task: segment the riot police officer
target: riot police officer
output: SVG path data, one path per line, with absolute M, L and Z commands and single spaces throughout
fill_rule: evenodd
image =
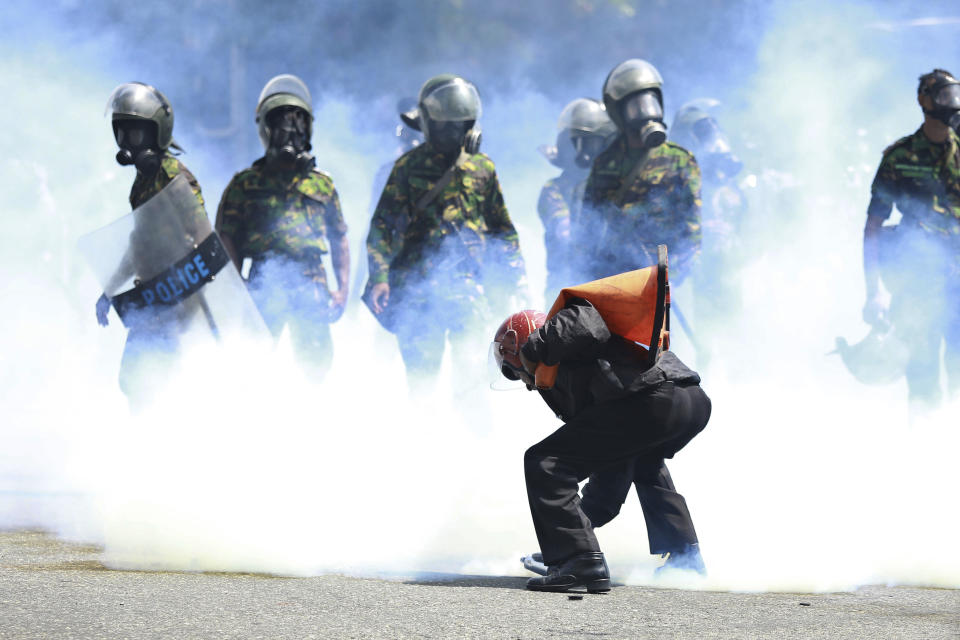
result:
M 416 121 L 426 141 L 400 157 L 395 164 L 373 215 L 367 242 L 370 277 L 364 299 L 383 325 L 396 334 L 411 386 L 431 381 L 438 372 L 448 334 L 456 348 L 485 317 L 489 306 L 504 306 L 511 295 L 525 296 L 525 270 L 516 231 L 506 208 L 493 162 L 479 151 L 480 131 L 476 124 L 481 112 L 480 96 L 473 84 L 458 76 L 446 74 L 429 79 L 419 91 Z
M 256 109 L 256 122 L 265 154 L 250 167 L 236 174 L 226 188 L 218 210 L 216 227 L 239 270 L 244 259 L 250 258 L 249 289 L 271 332 L 276 336 L 287 326 L 297 356 L 308 375 L 318 381 L 324 376 L 332 358 L 332 343 L 329 325 L 341 316 L 346 302 L 349 277 L 349 247 L 338 195 L 330 176 L 316 168 L 316 160 L 310 152 L 313 120 L 311 95 L 302 80 L 293 75 L 279 75 L 270 80 L 261 92 Z M 338 289 L 329 288 L 322 256 L 330 254 Z
M 864 262 L 867 300 L 863 311 L 864 319 L 874 325 L 892 324 L 909 351 L 906 373 L 911 409 L 914 414 L 937 406 L 941 400 L 940 375 L 940 347 L 945 342 L 945 364 L 949 390 L 955 394 L 960 387 L 960 244 L 960 141 L 956 129 L 960 122 L 960 82 L 946 70 L 937 69 L 920 76 L 916 98 L 925 116 L 919 130 L 887 146 L 873 182 L 864 233 Z M 894 228 L 884 226 L 895 204 L 902 216 L 901 222 Z M 879 284 L 882 278 L 891 295 L 889 303 L 883 298 Z
M 670 128 L 670 139 L 694 153 L 702 176 L 702 249 L 698 265 L 693 276 L 696 291 L 695 306 L 698 319 L 703 320 L 698 329 L 699 338 L 698 363 L 703 367 L 710 348 L 708 330 L 737 318 L 740 310 L 740 295 L 735 274 L 740 265 L 741 242 L 740 233 L 747 211 L 746 198 L 737 181 L 743 165 L 731 148 L 728 138 L 711 112 L 719 105 L 718 101 L 706 98 L 688 102 L 679 109 Z
M 574 240 L 585 260 L 586 275 L 592 279 L 632 270 L 653 261 L 657 244 L 668 244 L 673 255 L 672 276 L 678 283 L 689 271 L 700 245 L 700 171 L 692 153 L 666 140 L 661 76 L 654 66 L 645 60 L 631 59 L 616 66 L 607 77 L 603 89 L 603 100 L 608 114 L 620 133 L 607 150 L 600 154 L 594 162 L 586 183 L 582 211 L 573 226 Z
M 548 160 L 562 170 L 561 174 L 549 180 L 542 188 L 538 202 L 538 214 L 544 227 L 544 239 L 546 251 L 547 275 L 546 300 L 551 300 L 562 286 L 578 279 L 571 268 L 573 256 L 570 252 L 570 228 L 572 212 L 578 210 L 582 201 L 584 183 L 595 158 L 605 149 L 616 135 L 616 127 L 608 116 L 602 103 L 594 99 L 580 98 L 569 103 L 563 110 L 558 120 L 556 144 L 543 150 Z
M 139 82 L 130 82 L 116 86 L 109 99 L 107 108 L 118 149 L 116 159 L 121 166 L 135 166 L 136 174 L 129 196 L 130 208 L 137 209 L 149 201 L 179 176 L 185 178 L 196 199 L 196 207 L 182 216 L 183 254 L 192 249 L 192 242 L 201 236 L 206 217 L 201 189 L 195 177 L 173 153 L 182 149 L 173 138 L 174 112 L 166 96 L 153 86 Z M 131 325 L 127 337 L 120 368 L 120 386 L 134 404 L 145 398 L 152 383 L 150 376 L 142 375 L 159 362 L 156 355 L 173 351 L 177 347 L 179 335 L 189 315 L 197 309 L 194 301 L 187 305 Z M 105 286 L 112 296 L 119 287 L 132 278 L 141 278 L 166 266 L 153 264 L 154 245 L 164 241 L 154 237 L 144 225 L 134 226 L 125 255 Z M 107 326 L 111 300 L 105 292 L 96 303 L 97 320 L 103 326 Z

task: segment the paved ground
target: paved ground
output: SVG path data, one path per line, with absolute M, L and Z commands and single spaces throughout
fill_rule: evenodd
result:
M 108 570 L 99 563 L 98 548 L 66 544 L 38 532 L 0 532 L 0 638 L 576 638 L 586 637 L 633 638 L 960 638 L 960 591 L 931 589 L 871 587 L 852 593 L 822 594 L 744 594 L 683 591 L 621 586 L 607 594 L 571 599 L 567 595 L 534 593 L 523 590 L 523 579 L 502 577 L 438 576 L 393 581 L 335 576 L 284 578 L 238 574 L 196 574 Z

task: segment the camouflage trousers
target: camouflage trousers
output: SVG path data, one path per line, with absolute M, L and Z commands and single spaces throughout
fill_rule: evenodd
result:
M 946 245 L 919 232 L 902 226 L 898 229 L 887 231 L 886 245 L 881 245 L 881 267 L 884 284 L 891 292 L 890 317 L 898 336 L 905 342 L 910 354 L 905 371 L 911 405 L 920 410 L 936 407 L 942 399 L 940 368 L 941 345 L 945 346 L 944 357 L 948 391 L 952 396 L 960 392 L 960 285 L 954 265 L 956 248 Z
M 489 324 L 489 315 L 486 311 L 486 304 L 481 300 L 448 300 L 419 298 L 415 300 L 406 299 L 401 308 L 395 308 L 395 331 L 400 351 L 407 373 L 408 382 L 412 390 L 422 389 L 426 390 L 433 386 L 439 373 L 448 337 L 451 343 L 458 378 L 462 379 L 484 369 L 485 352 L 483 348 L 485 324 Z
M 288 327 L 294 352 L 305 373 L 315 381 L 321 381 L 332 363 L 333 347 L 329 324 L 331 299 L 326 284 L 311 277 L 312 266 L 281 254 L 266 254 L 254 259 L 250 274 L 249 291 L 268 328 L 275 338 L 279 337 L 284 327 Z

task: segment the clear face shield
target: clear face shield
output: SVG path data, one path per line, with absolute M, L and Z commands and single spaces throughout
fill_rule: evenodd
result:
M 572 131 L 570 138 L 571 143 L 576 153 L 575 162 L 577 166 L 583 169 L 587 169 L 591 167 L 596 157 L 606 149 L 607 141 L 603 136 L 595 134 L 576 131 Z
M 696 143 L 696 153 L 705 174 L 715 175 L 721 178 L 729 178 L 734 176 L 742 170 L 742 162 L 733 154 L 727 138 L 712 117 L 700 119 L 692 125 L 691 133 Z
M 289 74 L 284 74 L 273 77 L 263 88 L 258 99 L 257 104 L 262 105 L 270 96 L 283 94 L 294 96 L 306 104 L 308 109 L 312 104 L 312 97 L 307 87 L 303 81 L 297 77 Z
M 150 86 L 139 83 L 125 83 L 115 89 L 108 100 L 104 115 L 110 117 L 115 140 L 119 149 L 115 159 L 122 166 L 135 165 L 140 172 L 149 175 L 156 171 L 160 164 L 161 156 L 157 118 L 172 117 L 172 111 L 164 99 Z
M 108 100 L 105 109 L 105 115 L 113 120 L 127 118 L 137 118 L 147 120 L 154 118 L 160 110 L 169 115 L 170 107 L 158 94 L 152 87 L 141 83 L 125 83 L 115 88 Z
M 658 146 L 666 141 L 666 128 L 663 122 L 663 110 L 659 97 L 659 92 L 651 88 L 634 94 L 626 98 L 620 107 L 624 124 L 628 132 L 640 140 L 643 147 L 648 148 Z
M 521 380 L 519 376 L 510 366 L 503 362 L 501 351 L 502 345 L 496 341 L 492 341 L 488 350 L 487 367 L 487 377 L 490 389 L 497 391 L 510 391 L 523 390 L 527 388 L 525 383 Z
M 960 84 L 956 81 L 945 80 L 932 87 L 928 93 L 933 103 L 932 115 L 955 130 L 960 130 Z
M 266 116 L 266 121 L 270 135 L 269 143 L 266 154 L 269 162 L 285 166 L 295 166 L 298 162 L 308 160 L 312 157 L 307 153 L 311 147 L 310 141 L 311 125 L 310 115 L 303 109 L 295 106 L 283 106 L 271 110 Z
M 479 130 L 473 126 L 482 113 L 480 98 L 476 88 L 459 77 L 433 89 L 421 102 L 420 108 L 421 130 L 425 132 L 426 141 L 443 152 L 454 151 L 462 146 L 470 153 L 475 153 L 479 150 L 480 136 Z

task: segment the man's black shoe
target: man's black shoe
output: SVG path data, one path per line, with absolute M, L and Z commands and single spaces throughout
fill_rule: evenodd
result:
M 584 587 L 590 593 L 606 592 L 610 590 L 609 572 L 602 552 L 585 552 L 576 555 L 557 565 L 550 566 L 546 576 L 529 579 L 525 588 L 532 590 L 540 591 L 563 592 L 573 588 Z

